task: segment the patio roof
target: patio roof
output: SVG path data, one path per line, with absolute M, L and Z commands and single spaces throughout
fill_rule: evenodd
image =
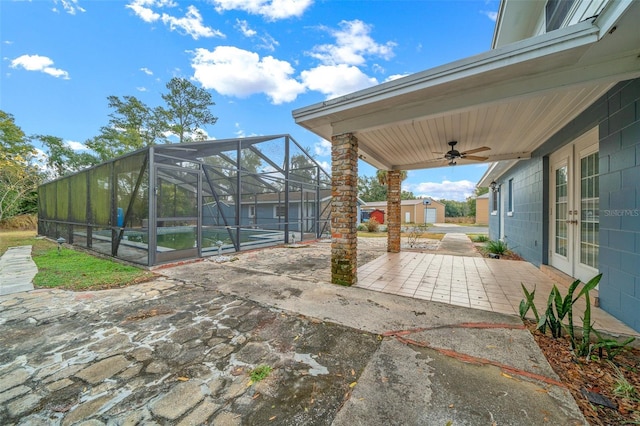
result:
M 293 111 L 295 122 L 329 141 L 333 135 L 352 133 L 357 137 L 360 158 L 379 169 L 404 170 L 440 167 L 448 164 L 441 154 L 449 150 L 448 141 L 458 140 L 456 149 L 462 152 L 484 146 L 491 148 L 477 155 L 488 157 L 486 162 L 529 158 L 532 152 L 618 82 L 640 76 L 640 32 L 637 27 L 640 17 L 640 2 L 621 1 L 613 4 L 596 18 L 565 28 L 508 45 L 471 57 L 347 95 Z M 457 164 L 468 164 L 473 162 L 461 158 Z

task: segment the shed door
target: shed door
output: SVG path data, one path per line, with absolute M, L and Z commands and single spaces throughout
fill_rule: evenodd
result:
M 582 136 L 572 143 L 553 154 L 550 159 L 550 241 L 550 264 L 569 275 L 586 282 L 598 273 L 599 234 L 599 177 L 598 133 L 596 128 Z
M 437 209 L 433 208 L 425 208 L 425 223 L 432 223 L 430 224 L 436 223 L 437 217 Z

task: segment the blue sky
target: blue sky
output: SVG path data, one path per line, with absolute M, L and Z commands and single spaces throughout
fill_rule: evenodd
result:
M 0 109 L 14 115 L 17 124 L 29 135 L 40 134 L 58 136 L 75 149 L 82 149 L 82 143 L 97 134 L 108 120 L 107 96 L 135 96 L 151 107 L 160 105 L 167 81 L 178 75 L 209 91 L 217 104 L 211 109 L 219 122 L 202 130 L 212 138 L 221 139 L 245 136 L 289 133 L 326 165 L 330 163 L 329 144 L 295 124 L 291 110 L 489 50 L 499 2 L 495 0 L 438 1 L 274 0 L 121 0 L 101 1 L 79 0 L 1 0 L 0 5 Z M 487 165 L 474 165 L 412 171 L 402 187 L 419 195 L 462 200 L 471 193 Z M 360 162 L 358 174 L 372 176 L 376 169 Z

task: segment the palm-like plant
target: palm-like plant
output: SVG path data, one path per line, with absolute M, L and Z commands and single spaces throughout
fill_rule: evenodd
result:
M 376 173 L 376 177 L 380 185 L 386 186 L 388 182 L 388 171 L 386 170 L 377 170 Z M 400 178 L 401 182 L 405 180 L 407 177 L 407 171 L 401 169 L 400 174 Z

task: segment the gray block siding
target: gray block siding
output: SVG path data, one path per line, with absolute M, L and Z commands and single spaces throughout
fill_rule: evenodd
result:
M 603 104 L 606 114 L 600 125 L 600 247 L 599 268 L 603 275 L 599 291 L 601 307 L 635 329 L 640 331 L 640 135 L 640 78 L 617 86 L 608 93 Z
M 500 218 L 504 220 L 504 234 L 508 247 L 522 257 L 538 267 L 543 261 L 543 245 L 544 237 L 543 230 L 547 228 L 543 223 L 544 218 L 543 211 L 543 201 L 545 197 L 543 182 L 543 159 L 539 157 L 518 163 L 499 179 L 502 183 L 500 196 L 505 197 L 505 206 L 508 211 L 508 181 L 513 178 L 513 198 L 514 208 L 511 216 L 499 214 Z
M 537 266 L 548 263 L 548 186 L 549 176 L 548 155 L 595 126 L 599 126 L 600 194 L 599 269 L 603 274 L 599 290 L 601 307 L 640 332 L 640 85 L 640 79 L 620 83 L 547 141 L 533 153 L 531 160 L 521 161 L 497 180 L 502 186 L 501 196 L 507 197 L 509 178 L 514 180 L 514 212 L 512 218 L 505 215 L 490 216 L 490 239 L 499 239 L 500 220 L 504 217 L 505 234 L 509 247 L 525 259 Z

